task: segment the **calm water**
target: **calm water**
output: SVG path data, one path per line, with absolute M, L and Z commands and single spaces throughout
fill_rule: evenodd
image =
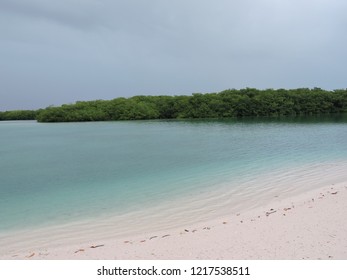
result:
M 307 118 L 213 121 L 147 121 L 44 124 L 29 121 L 11 122 L 0 122 L 0 233 L 10 230 L 62 224 L 85 219 L 97 219 L 104 216 L 125 217 L 134 213 L 143 218 L 162 213 L 171 217 L 173 222 L 181 216 L 188 216 L 191 221 L 199 220 L 229 208 L 237 207 L 244 201 L 255 201 L 271 192 L 290 191 L 301 191 L 300 179 L 322 181 L 320 167 L 333 168 L 335 163 L 341 163 L 337 170 L 342 177 L 347 173 L 344 164 L 347 160 L 347 116 Z M 183 199 L 188 199 L 188 205 L 173 204 Z M 165 213 L 171 206 L 175 211 Z M 313 168 L 318 168 L 316 173 L 311 173 Z M 289 188 L 287 180 L 292 180 Z M 207 200 L 199 202 L 199 197 Z

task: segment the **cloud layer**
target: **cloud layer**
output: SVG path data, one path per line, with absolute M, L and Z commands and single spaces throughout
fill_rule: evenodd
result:
M 120 1 L 102 0 L 63 0 L 59 1 L 47 0 L 1 0 L 0 5 L 0 76 L 0 110 L 46 107 L 51 104 L 60 105 L 78 100 L 105 99 L 143 94 L 183 94 L 218 91 L 228 88 L 254 87 L 261 88 L 273 88 L 320 87 L 328 89 L 346 88 L 346 71 L 347 55 L 345 48 L 347 41 L 347 2 L 342 0 L 237 0 L 233 1 L 225 0 L 212 1 L 204 0 L 177 1 L 161 0 L 124 0 Z

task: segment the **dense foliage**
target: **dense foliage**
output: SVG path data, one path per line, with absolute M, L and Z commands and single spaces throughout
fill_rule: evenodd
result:
M 40 122 L 57 122 L 90 121 L 129 120 L 158 119 L 195 118 L 224 118 L 248 116 L 292 116 L 347 112 L 347 90 L 326 91 L 319 88 L 309 89 L 305 88 L 288 90 L 282 89 L 276 90 L 272 89 L 262 90 L 248 88 L 239 90 L 233 89 L 223 91 L 219 93 L 210 93 L 204 94 L 196 93 L 189 96 L 137 96 L 129 98 L 118 98 L 107 101 L 102 100 L 79 102 L 72 104 L 55 107 L 50 107 L 36 111 L 13 111 L 0 113 L 0 119 L 36 119 Z
M 0 112 L 0 121 L 3 120 L 35 120 L 39 112 L 43 110 L 42 109 L 40 110 L 35 111 L 33 110 L 17 110 L 2 112 Z

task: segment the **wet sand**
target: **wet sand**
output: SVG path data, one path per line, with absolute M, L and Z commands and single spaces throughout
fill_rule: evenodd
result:
M 92 242 L 55 246 L 48 246 L 30 249 L 30 243 L 23 249 L 8 250 L 4 247 L 0 253 L 0 259 L 22 259 L 26 260 L 39 259 L 61 259 L 65 260 L 76 259 L 124 259 L 128 260 L 139 259 L 235 259 L 341 259 L 347 260 L 347 182 L 331 185 L 288 198 L 275 197 L 271 204 L 244 212 L 235 213 L 209 221 L 169 230 L 161 231 L 124 238 L 104 239 L 95 237 Z

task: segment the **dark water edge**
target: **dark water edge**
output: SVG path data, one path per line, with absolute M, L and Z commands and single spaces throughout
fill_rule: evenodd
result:
M 250 116 L 230 118 L 198 118 L 176 119 L 168 119 L 148 120 L 146 121 L 156 122 L 154 121 L 164 122 L 181 122 L 204 123 L 214 123 L 229 124 L 244 123 L 248 124 L 265 123 L 299 123 L 303 124 L 336 123 L 347 123 L 347 113 L 339 113 L 335 114 L 325 114 L 305 116 L 256 116 L 258 117 Z

